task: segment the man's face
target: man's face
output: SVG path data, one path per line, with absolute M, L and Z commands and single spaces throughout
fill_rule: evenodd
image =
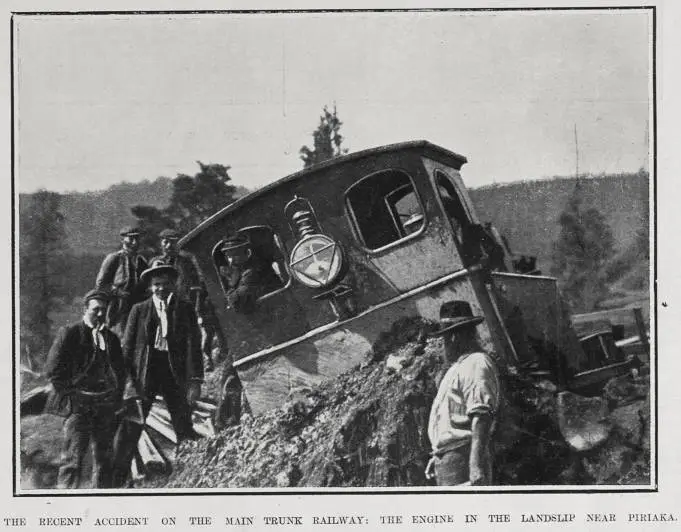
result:
M 444 346 L 447 357 L 449 358 L 453 355 L 456 350 L 456 332 L 451 332 L 444 335 Z
M 136 235 L 125 235 L 122 239 L 123 248 L 130 251 L 136 251 L 139 245 L 139 237 Z
M 85 309 L 85 315 L 88 321 L 95 326 L 98 326 L 104 323 L 105 318 L 108 304 L 104 301 L 96 299 L 90 299 L 87 303 Z
M 157 297 L 162 300 L 166 300 L 169 295 L 174 291 L 174 281 L 171 276 L 166 274 L 167 275 L 157 275 L 153 276 L 150 282 L 150 289 L 153 295 Z
M 225 257 L 228 264 L 231 268 L 240 268 L 247 262 L 250 257 L 250 250 L 246 248 L 246 249 L 235 250 L 225 253 Z
M 461 354 L 461 346 L 465 343 L 464 340 L 469 339 L 472 331 L 469 327 L 464 327 L 462 328 L 458 328 L 449 333 L 444 335 L 444 347 L 447 358 L 452 361 L 457 359 Z
M 177 255 L 177 239 L 163 238 L 161 241 L 161 246 L 162 252 L 166 255 Z

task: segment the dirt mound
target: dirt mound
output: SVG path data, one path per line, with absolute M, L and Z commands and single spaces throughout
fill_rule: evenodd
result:
M 429 457 L 428 439 L 425 432 L 430 405 L 436 392 L 435 376 L 441 366 L 436 349 L 426 349 L 425 342 L 414 340 L 393 351 L 384 360 L 367 364 L 313 389 L 294 390 L 283 407 L 256 418 L 245 416 L 241 425 L 223 431 L 215 439 L 184 443 L 180 446 L 175 472 L 168 478 L 149 482 L 144 486 L 187 487 L 262 487 L 317 486 L 392 486 L 425 484 L 424 470 Z
M 430 447 L 426 431 L 429 412 L 443 368 L 439 355 L 442 351 L 442 340 L 418 338 L 415 329 L 411 332 L 402 329 L 399 340 L 404 343 L 398 347 L 386 342 L 366 364 L 318 387 L 294 390 L 281 408 L 258 417 L 245 416 L 241 425 L 221 432 L 213 439 L 180 444 L 175 470 L 168 477 L 147 480 L 142 487 L 192 488 L 337 487 L 379 486 L 421 486 L 429 484 L 423 473 L 429 457 Z M 640 394 L 649 384 L 640 382 L 633 386 L 627 377 L 609 384 L 604 422 L 609 428 L 608 439 L 585 452 L 578 452 L 567 444 L 561 434 L 557 412 L 558 392 L 551 382 L 537 382 L 506 369 L 505 402 L 497 434 L 496 483 L 503 485 L 543 485 L 640 484 L 649 482 L 650 459 L 649 442 L 649 403 Z
M 62 431 L 64 419 L 53 415 L 23 416 L 21 420 L 20 443 L 20 464 L 21 486 L 25 489 L 36 489 L 56 487 L 61 447 L 63 438 Z

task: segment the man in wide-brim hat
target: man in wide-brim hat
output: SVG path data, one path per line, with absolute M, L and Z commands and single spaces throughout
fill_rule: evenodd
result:
M 158 261 L 141 274 L 141 280 L 148 285 L 151 297 L 133 307 L 128 318 L 123 343 L 123 355 L 130 365 L 131 377 L 126 386 L 124 399 L 128 405 L 140 400 L 144 417 L 147 416 L 156 395 L 161 395 L 165 400 L 178 441 L 196 437 L 191 420 L 191 409 L 200 395 L 204 374 L 203 361 L 200 345 L 200 334 L 195 313 L 190 303 L 177 297 L 175 293 L 177 270 L 172 266 Z M 126 421 L 122 423 L 116 436 L 115 446 L 116 486 L 125 485 L 136 446 L 142 430 L 142 425 Z
M 497 366 L 493 358 L 482 349 L 475 328 L 484 321 L 484 317 L 474 315 L 469 303 L 465 301 L 450 301 L 442 304 L 440 311 L 440 322 L 432 336 L 443 336 L 445 363 L 451 365 L 443 377 L 431 409 L 428 427 L 428 433 L 432 447 L 432 457 L 426 470 L 428 479 L 434 476 L 438 485 L 488 485 L 492 483 L 492 464 L 493 458 L 491 446 L 493 430 L 500 403 L 500 386 Z
M 95 288 L 109 292 L 111 296 L 107 317 L 107 326 L 122 337 L 128 314 L 133 305 L 144 298 L 143 288 L 140 284 L 141 273 L 148 267 L 146 260 L 138 254 L 139 242 L 142 233 L 140 229 L 134 226 L 126 226 L 120 230 L 121 244 L 121 249 L 106 256 L 102 263 L 95 282 Z

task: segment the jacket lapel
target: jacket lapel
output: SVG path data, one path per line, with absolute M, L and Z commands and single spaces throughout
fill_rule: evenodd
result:
M 79 341 L 80 349 L 78 350 L 81 354 L 76 371 L 78 373 L 82 372 L 89 364 L 93 356 L 94 346 L 91 330 L 82 320 L 79 324 Z
M 144 310 L 145 311 L 144 320 L 146 331 L 146 343 L 152 346 L 155 338 L 156 329 L 158 325 L 158 320 L 154 306 L 153 301 L 150 296 L 145 303 Z
M 176 318 L 177 314 L 176 310 L 177 304 L 177 294 L 173 294 L 168 305 L 168 337 L 169 343 L 173 337 L 177 327 Z

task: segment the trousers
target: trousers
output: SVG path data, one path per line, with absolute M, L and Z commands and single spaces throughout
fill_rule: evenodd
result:
M 92 442 L 93 454 L 93 468 L 92 485 L 96 488 L 112 488 L 113 462 L 113 442 L 116 424 L 115 410 L 113 406 L 94 408 L 80 408 L 76 406 L 73 413 L 65 420 L 63 428 L 64 442 L 60 459 L 60 466 L 58 474 L 58 488 L 80 488 L 83 482 L 83 465 L 84 459 Z
M 471 445 L 469 443 L 461 447 L 445 452 L 441 455 L 436 455 L 434 461 L 434 466 L 437 485 L 442 486 L 451 486 L 463 484 L 470 480 L 470 461 Z M 493 470 L 493 442 L 490 440 L 485 453 L 485 460 L 484 465 L 486 477 L 492 484 L 494 479 Z
M 441 455 L 435 456 L 434 465 L 436 481 L 438 486 L 453 486 L 462 484 L 469 481 L 469 473 L 470 445 L 467 445 L 445 452 Z
M 166 402 L 174 430 L 177 436 L 178 442 L 193 432 L 191 417 L 191 409 L 186 400 L 186 390 L 177 383 L 171 370 L 167 352 L 163 352 L 152 349 L 150 353 L 148 372 L 148 383 L 142 402 L 143 413 L 145 420 L 148 415 L 156 395 L 161 395 Z M 114 487 L 123 487 L 127 484 L 131 463 L 134 457 L 138 441 L 144 428 L 142 424 L 136 423 L 124 418 L 119 425 L 114 440 Z

